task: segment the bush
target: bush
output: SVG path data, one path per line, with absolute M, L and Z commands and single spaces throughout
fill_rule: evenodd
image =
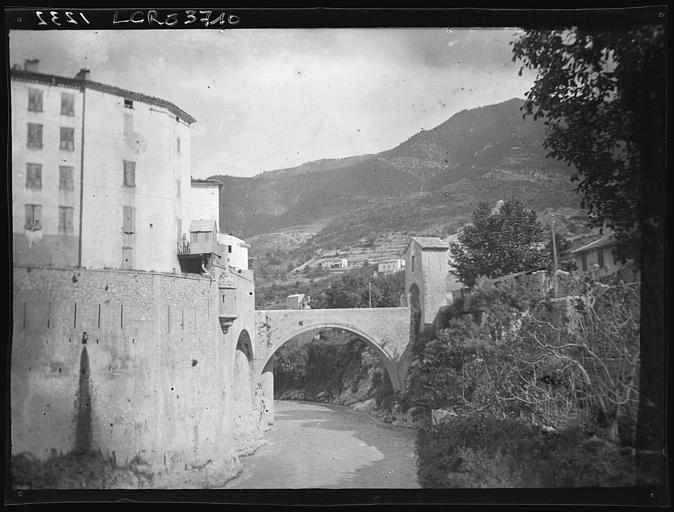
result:
M 55 455 L 44 461 L 39 460 L 27 451 L 11 457 L 11 472 L 12 488 L 17 489 L 100 489 L 120 487 L 127 488 L 133 488 L 151 485 L 152 475 L 147 472 L 147 467 L 141 459 L 137 457 L 127 465 L 118 466 L 113 458 L 104 457 L 100 452 L 92 452 L 81 454 L 72 453 L 59 455 Z
M 571 429 L 564 432 L 546 432 L 520 421 L 496 418 L 478 414 L 471 414 L 440 425 L 420 429 L 417 440 L 418 466 L 418 477 L 422 487 L 556 487 L 625 486 L 633 485 L 634 462 L 631 452 L 588 437 L 581 429 Z

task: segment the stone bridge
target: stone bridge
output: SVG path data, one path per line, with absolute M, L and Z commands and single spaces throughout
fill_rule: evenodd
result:
M 407 306 L 388 308 L 313 309 L 281 310 L 266 310 L 256 311 L 256 339 L 254 352 L 255 364 L 263 381 L 271 378 L 271 369 L 268 364 L 272 356 L 280 347 L 293 338 L 303 333 L 324 328 L 338 328 L 356 334 L 376 350 L 381 356 L 390 378 L 393 388 L 397 391 L 402 390 L 404 378 L 409 365 L 410 310 Z

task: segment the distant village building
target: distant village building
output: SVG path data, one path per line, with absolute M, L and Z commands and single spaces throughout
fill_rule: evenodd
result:
M 615 256 L 615 249 L 617 242 L 612 234 L 607 234 L 598 239 L 579 248 L 571 252 L 576 264 L 576 270 L 582 272 L 593 272 L 597 277 L 601 277 L 609 275 L 618 275 L 618 277 L 627 281 L 637 281 L 640 279 L 639 272 L 631 261 L 623 265 Z
M 394 259 L 382 261 L 377 264 L 377 272 L 382 273 L 394 273 L 399 271 L 405 268 L 405 262 L 403 258 Z
M 303 294 L 294 294 L 287 297 L 287 309 L 310 309 L 310 296 Z
M 246 242 L 230 234 L 218 233 L 218 243 L 222 244 L 226 250 L 228 265 L 237 269 L 244 270 L 248 270 L 249 266 L 248 250 L 251 246 Z
M 330 270 L 335 269 L 344 269 L 348 267 L 348 260 L 345 258 L 333 258 L 331 259 L 327 259 L 320 262 L 320 266 L 321 268 Z
M 73 78 L 39 73 L 39 60 L 27 60 L 22 68 L 16 66 L 10 70 L 12 125 L 12 201 L 14 264 L 21 265 L 148 270 L 170 272 L 180 270 L 179 253 L 194 220 L 218 220 L 218 183 L 191 179 L 190 128 L 196 119 L 166 100 L 89 80 L 89 70 L 83 69 Z

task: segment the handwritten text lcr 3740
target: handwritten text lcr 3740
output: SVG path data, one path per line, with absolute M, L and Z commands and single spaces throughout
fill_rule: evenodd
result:
M 137 11 L 115 11 L 113 19 L 113 25 L 124 24 L 131 24 L 138 25 L 142 24 L 172 27 L 176 25 L 187 26 L 196 23 L 201 26 L 206 27 L 229 25 L 232 26 L 236 25 L 241 21 L 238 15 L 222 13 L 209 10 L 187 10 L 183 12 L 168 12 L 153 10 L 139 10 Z

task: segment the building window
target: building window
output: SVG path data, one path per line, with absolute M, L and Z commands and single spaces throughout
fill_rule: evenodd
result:
M 190 242 L 193 243 L 197 243 L 198 241 L 198 233 L 192 232 L 190 234 Z
M 136 208 L 129 206 L 123 206 L 123 232 L 127 234 L 131 234 L 135 233 Z
M 228 253 L 232 253 L 232 245 L 228 245 Z
M 66 93 L 62 93 L 61 98 L 61 115 L 70 116 L 74 116 L 74 101 L 75 97 L 74 94 Z
M 59 166 L 59 189 L 66 191 L 74 191 L 74 182 L 73 178 L 74 172 L 74 168 L 71 166 Z
M 129 109 L 133 109 L 133 101 L 129 99 L 125 99 L 124 102 L 124 107 Z
M 203 235 L 204 242 L 210 242 L 210 233 L 208 232 L 204 232 Z
M 176 181 L 176 197 L 179 198 L 181 197 L 181 181 L 182 180 L 178 179 Z
M 411 271 L 414 272 L 415 264 L 415 255 L 412 255 L 411 260 Z
M 617 264 L 617 260 L 615 252 L 615 249 L 613 249 L 612 251 L 611 249 L 612 262 L 615 267 Z
M 43 112 L 43 91 L 38 89 L 29 89 L 28 94 L 28 111 L 37 112 Z
M 42 189 L 42 164 L 28 163 L 26 165 L 26 188 L 37 189 Z
M 600 249 L 597 253 L 597 262 L 599 266 L 600 267 L 604 267 L 604 255 L 603 250 Z
M 43 146 L 42 141 L 43 124 L 28 123 L 27 128 L 28 129 L 27 146 L 28 148 L 37 149 L 42 149 Z
M 128 270 L 133 268 L 133 247 L 129 246 L 123 246 L 122 249 L 122 269 L 126 269 Z
M 123 178 L 124 182 L 124 186 L 129 187 L 135 187 L 135 162 L 126 160 L 123 160 L 123 171 L 124 175 Z
M 74 230 L 73 227 L 73 223 L 74 207 L 67 207 L 59 206 L 58 211 L 59 216 L 58 219 L 58 232 L 61 234 L 72 234 Z
M 583 271 L 587 271 L 587 254 L 585 253 L 584 252 L 581 256 L 581 261 L 582 269 Z
M 129 137 L 132 136 L 134 129 L 134 119 L 133 114 L 129 113 L 128 114 L 124 114 L 124 135 Z
M 29 204 L 25 204 L 25 229 L 34 231 L 42 229 L 41 222 L 41 205 Z
M 181 152 L 181 142 L 179 137 L 177 137 L 176 140 L 177 153 L 180 154 Z
M 60 149 L 68 151 L 74 151 L 74 128 L 66 127 L 60 127 Z

